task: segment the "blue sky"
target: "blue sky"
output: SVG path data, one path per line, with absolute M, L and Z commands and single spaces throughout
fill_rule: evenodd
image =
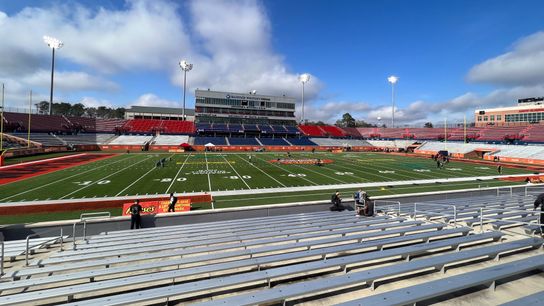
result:
M 308 72 L 313 76 L 307 86 L 308 107 L 306 112 L 309 119 L 333 122 L 346 111 L 358 118 L 374 122 L 379 115 L 386 123 L 391 114 L 390 87 L 385 78 L 392 74 L 398 75 L 396 119 L 403 124 L 420 124 L 427 121 L 460 120 L 465 114 L 470 117 L 475 108 L 511 105 L 517 98 L 544 95 L 544 37 L 541 20 L 544 16 L 544 1 L 422 1 L 389 0 L 385 1 L 250 1 L 228 1 L 210 0 L 194 1 L 142 0 L 120 1 L 4 1 L 0 5 L 0 34 L 7 39 L 0 47 L 0 81 L 6 83 L 6 101 L 10 107 L 22 107 L 29 88 L 36 92 L 36 99 L 48 99 L 50 52 L 41 40 L 42 35 L 56 36 L 66 43 L 57 56 L 55 100 L 84 103 L 90 106 L 104 105 L 115 106 L 142 105 L 180 106 L 182 74 L 175 63 L 184 57 L 195 64 L 188 76 L 190 94 L 196 87 L 222 90 L 247 91 L 254 89 L 263 94 L 287 94 L 300 98 L 300 85 L 296 79 L 298 74 Z

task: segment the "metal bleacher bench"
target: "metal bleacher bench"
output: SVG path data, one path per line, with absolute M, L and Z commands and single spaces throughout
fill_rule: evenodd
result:
M 356 249 L 357 245 L 344 245 L 321 249 L 252 258 L 243 260 L 212 264 L 169 271 L 165 271 L 102 281 L 23 293 L 4 296 L 0 296 L 0 304 L 11 304 L 35 302 L 50 298 L 65 298 L 69 300 L 75 295 L 99 292 L 105 290 L 116 290 L 128 286 L 148 286 L 154 282 L 171 282 L 176 279 L 186 277 L 193 279 L 199 274 L 206 278 L 211 273 L 242 268 L 257 268 L 258 271 L 187 283 L 182 285 L 191 293 L 214 288 L 220 289 L 230 285 L 229 281 L 236 285 L 245 285 L 256 282 L 269 283 L 274 279 L 283 278 L 302 273 L 308 273 L 341 267 L 345 269 L 347 265 L 360 264 L 372 260 L 396 257 L 408 258 L 414 255 L 423 254 L 430 250 L 447 248 L 456 248 L 459 244 L 471 243 L 480 239 L 489 240 L 491 234 L 484 236 L 477 235 L 443 240 L 374 252 L 323 259 L 322 254 L 333 254 Z M 317 256 L 318 260 L 310 262 L 271 268 L 264 270 L 259 269 L 261 265 L 269 265 L 275 262 L 287 262 L 310 256 Z M 515 245 L 504 243 L 502 249 L 519 248 L 521 244 L 517 243 Z M 100 301 L 89 303 L 95 305 L 101 305 L 110 304 Z M 140 297 L 140 293 L 147 290 L 140 290 L 131 297 Z M 367 248 L 366 244 L 358 244 L 359 248 Z M 213 287 L 205 286 L 209 282 L 213 283 Z
M 89 244 L 88 247 L 73 251 L 67 251 L 60 253 L 56 253 L 51 257 L 65 257 L 75 255 L 98 253 L 105 253 L 109 251 L 115 251 L 137 247 L 141 248 L 151 246 L 165 245 L 178 242 L 182 242 L 186 243 L 190 242 L 201 241 L 204 235 L 208 239 L 223 239 L 232 238 L 236 240 L 248 240 L 266 237 L 281 236 L 293 236 L 297 234 L 322 231 L 333 231 L 343 229 L 351 229 L 355 231 L 362 229 L 368 230 L 381 229 L 387 227 L 395 227 L 395 225 L 389 224 L 376 225 L 372 227 L 363 218 L 360 222 L 355 222 L 342 220 L 300 225 L 293 224 L 289 226 L 284 225 L 277 229 L 272 227 L 260 229 L 254 229 L 253 231 L 233 232 L 231 233 L 222 231 L 214 234 L 186 235 L 181 234 L 175 235 L 159 235 L 160 240 L 155 236 L 153 240 L 147 240 L 142 242 L 134 241 L 134 243 L 128 244 L 124 241 L 117 241 L 114 243 L 97 245 Z M 397 221 L 401 221 L 398 226 L 405 226 L 424 223 L 421 221 L 407 221 L 402 223 L 403 219 L 394 219 L 390 221 L 386 219 L 382 223 Z
M 17 240 L 13 241 L 4 241 L 4 255 L 3 259 L 9 259 L 9 261 L 14 261 L 17 256 L 23 255 L 26 251 L 26 240 Z M 47 247 L 49 245 L 57 242 L 61 237 L 57 236 L 55 237 L 48 237 L 29 239 L 29 253 L 33 254 L 35 250 L 43 247 Z M 69 236 L 64 236 L 63 239 L 65 239 Z
M 323 259 L 328 259 L 327 255 L 342 252 L 350 252 L 367 250 L 371 248 L 381 249 L 385 245 L 405 242 L 410 237 L 397 237 L 393 238 L 379 239 L 361 243 L 354 243 L 281 254 L 255 257 L 251 257 L 233 262 L 211 264 L 193 269 L 187 267 L 181 276 L 199 275 L 199 274 L 244 267 L 255 266 L 259 269 L 263 265 L 267 265 L 287 260 L 293 260 L 306 261 L 317 256 Z M 12 282 L 0 283 L 0 291 L 37 286 L 81 279 L 92 279 L 96 277 L 120 274 L 130 272 L 141 272 L 147 269 L 153 269 L 184 265 L 204 263 L 210 260 L 216 260 L 222 258 L 229 258 L 243 255 L 243 251 L 235 251 L 242 254 L 223 253 L 192 257 L 184 259 L 169 260 L 135 265 L 126 265 L 113 268 L 99 269 L 37 278 L 33 278 Z M 482 234 L 466 236 L 400 248 L 394 248 L 379 252 L 370 252 L 375 259 L 383 257 L 400 256 L 407 258 L 427 250 L 446 247 L 457 248 L 461 245 L 484 242 L 490 240 L 498 240 L 503 235 L 499 232 L 489 232 Z M 274 249 L 279 250 L 283 245 L 262 248 L 267 252 Z M 442 235 L 452 234 L 447 229 Z
M 543 291 L 527 296 L 511 301 L 507 303 L 502 304 L 499 306 L 539 306 L 544 304 L 544 289 Z
M 481 285 L 488 285 L 490 288 L 495 289 L 496 281 L 502 279 L 522 274 L 534 270 L 544 270 L 544 254 L 531 257 L 470 272 L 420 284 L 383 293 L 360 299 L 338 304 L 338 306 L 375 305 L 400 305 L 413 304 L 433 298 Z M 540 295 L 532 298 L 542 298 L 542 295 Z M 528 305 L 524 303 L 520 304 L 517 305 Z
M 165 257 L 179 256 L 183 259 L 181 264 L 186 263 L 199 262 L 207 258 L 199 256 L 192 256 L 188 258 L 182 258 L 188 254 L 196 254 L 223 251 L 222 253 L 214 255 L 214 258 L 229 257 L 235 253 L 226 251 L 239 248 L 240 244 L 233 245 L 222 245 L 210 247 L 204 247 L 175 251 L 170 251 L 167 253 L 156 253 L 140 254 L 118 258 L 112 258 L 81 262 L 70 263 L 46 266 L 42 268 L 33 268 L 21 270 L 12 274 L 11 277 L 16 278 L 40 274 L 47 274 L 57 272 L 63 272 L 76 269 L 90 269 L 97 270 L 99 266 L 109 267 L 116 264 L 124 264 L 135 261 L 158 259 Z M 417 242 L 427 242 L 434 238 L 439 238 L 454 235 L 467 235 L 470 229 L 465 227 L 461 228 L 448 229 L 437 231 L 419 233 L 390 238 L 382 238 L 364 242 L 364 247 L 370 247 L 375 245 L 379 249 L 383 249 L 384 246 L 392 244 L 403 244 Z M 287 244 L 283 244 L 276 246 L 267 246 L 248 249 L 249 256 L 254 256 L 264 252 L 277 251 L 281 249 L 285 251 L 299 247 L 306 247 L 310 248 L 314 246 L 327 245 L 333 243 L 361 243 L 369 235 L 363 234 L 342 237 L 318 239 L 310 240 L 306 242 L 298 242 Z
M 275 237 L 273 233 L 267 234 L 253 235 L 250 240 L 247 236 L 248 241 L 244 242 L 244 239 L 237 237 L 230 237 L 215 239 L 204 240 L 200 239 L 189 242 L 180 241 L 175 243 L 162 244 L 160 241 L 153 245 L 129 249 L 106 251 L 102 252 L 70 256 L 49 258 L 38 262 L 37 265 L 43 265 L 62 262 L 88 260 L 93 259 L 128 255 L 137 253 L 161 251 L 200 246 L 222 244 L 229 242 L 243 242 L 247 245 L 257 245 L 265 243 L 295 241 L 299 241 L 327 236 L 343 236 L 354 233 L 386 228 L 387 225 L 380 226 L 362 227 L 358 230 L 346 229 L 334 231 L 324 231 L 307 234 L 293 231 L 292 235 L 286 235 L 284 232 L 282 237 Z M 434 230 L 441 229 L 446 226 L 443 224 L 430 224 L 418 226 L 403 228 L 386 232 L 392 235 L 403 235 L 407 232 L 413 231 Z M 369 232 L 367 237 L 383 236 L 383 232 Z
M 196 304 L 200 306 L 223 305 L 235 305 L 239 306 L 281 302 L 291 298 L 318 294 L 332 290 L 337 290 L 366 283 L 374 289 L 377 280 L 396 275 L 419 272 L 423 269 L 433 268 L 444 271 L 445 266 L 463 261 L 480 259 L 484 256 L 488 258 L 498 258 L 499 254 L 529 247 L 538 249 L 542 244 L 542 238 L 528 238 L 520 240 L 482 247 L 426 258 L 419 259 L 408 262 L 356 272 L 347 273 L 343 275 L 324 278 L 286 285 L 279 286 L 250 293 L 243 294 Z M 88 301 L 99 302 L 103 301 L 110 305 L 125 305 L 121 303 L 111 303 L 128 297 L 124 294 L 108 299 L 97 299 Z M 162 288 L 163 291 L 169 290 L 170 296 L 178 294 L 182 285 L 174 285 L 167 288 Z M 153 293 L 156 298 L 159 288 L 154 292 L 148 291 L 141 291 L 137 294 L 146 295 L 150 298 Z M 80 303 L 77 305 L 92 305 Z

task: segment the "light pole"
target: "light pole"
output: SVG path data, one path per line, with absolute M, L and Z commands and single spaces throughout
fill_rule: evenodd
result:
M 392 92 L 391 96 L 392 102 L 392 128 L 396 127 L 395 126 L 395 93 L 394 89 L 395 85 L 398 81 L 399 78 L 393 75 L 387 78 L 388 82 L 391 84 L 392 88 Z
M 48 36 L 43 36 L 44 41 L 52 50 L 52 55 L 51 76 L 50 92 L 49 111 L 49 115 L 53 114 L 52 113 L 53 90 L 54 78 L 55 53 L 55 49 L 59 49 L 63 46 L 63 42 L 55 38 Z
M 303 124 L 305 119 L 304 110 L 304 89 L 305 83 L 307 83 L 310 79 L 310 75 L 306 73 L 299 75 L 299 80 L 302 84 L 302 108 L 301 121 Z
M 182 117 L 185 122 L 186 119 L 186 101 L 185 103 L 186 97 L 186 76 L 187 72 L 191 70 L 193 68 L 193 64 L 188 63 L 186 60 L 183 60 L 179 62 L 179 66 L 180 66 L 184 73 L 183 92 L 183 102 Z

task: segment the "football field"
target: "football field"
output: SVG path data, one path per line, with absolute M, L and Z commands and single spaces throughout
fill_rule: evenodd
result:
M 492 165 L 487 165 L 452 161 L 440 170 L 432 159 L 380 153 L 292 153 L 290 158 L 285 153 L 145 153 L 121 154 L 105 159 L 6 184 L 0 186 L 0 202 L 8 202 L 105 197 L 156 194 L 198 192 L 210 192 L 232 190 L 254 190 L 257 195 L 264 188 L 286 188 L 306 186 L 322 186 L 321 190 L 327 190 L 327 185 L 381 182 L 403 181 L 466 177 L 489 176 L 497 175 L 497 169 Z M 503 167 L 502 175 L 532 173 L 528 170 Z M 164 167 L 156 165 L 160 159 L 165 159 Z M 323 166 L 314 165 L 317 159 L 323 160 Z

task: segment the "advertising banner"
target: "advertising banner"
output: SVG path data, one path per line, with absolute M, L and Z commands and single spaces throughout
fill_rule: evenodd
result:
M 159 201 L 140 201 L 140 205 L 142 206 L 142 210 L 141 215 L 148 215 L 168 212 L 169 200 L 161 200 Z M 175 212 L 190 211 L 191 207 L 191 203 L 190 199 L 179 199 L 179 197 L 175 207 Z M 130 215 L 130 208 L 134 201 L 129 203 L 123 203 L 123 216 Z

